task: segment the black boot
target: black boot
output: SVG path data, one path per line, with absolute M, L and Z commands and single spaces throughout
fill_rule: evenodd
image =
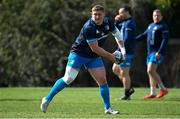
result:
M 121 98 L 121 100 L 130 100 L 131 99 L 130 96 L 136 91 L 132 88 L 128 89 L 125 89 L 124 97 L 123 95 Z

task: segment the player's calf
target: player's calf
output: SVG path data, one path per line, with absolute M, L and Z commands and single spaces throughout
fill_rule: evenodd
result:
M 130 100 L 131 99 L 130 96 L 136 91 L 132 88 L 128 89 L 125 90 L 125 94 L 122 98 L 121 96 L 121 100 Z

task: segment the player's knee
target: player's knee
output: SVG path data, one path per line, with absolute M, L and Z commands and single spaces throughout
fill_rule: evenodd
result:
M 113 65 L 112 70 L 116 75 L 119 75 L 120 71 L 119 73 L 119 67 L 117 65 Z
M 64 77 L 62 78 L 64 82 L 68 85 L 73 82 L 78 74 L 79 71 L 75 69 L 71 68 L 66 68 L 66 71 Z
M 98 77 L 96 80 L 96 81 L 99 86 L 103 85 L 107 83 L 106 78 L 107 77 Z
M 122 77 L 127 78 L 129 77 L 129 73 L 125 72 L 122 72 Z
M 147 69 L 147 71 L 148 75 L 152 75 L 155 74 L 155 71 L 151 69 Z
M 121 69 L 121 76 L 124 77 L 128 77 L 129 75 L 129 70 L 126 70 L 125 67 L 122 71 Z
M 64 82 L 68 85 L 75 80 L 73 79 L 75 78 L 67 77 L 63 76 L 65 77 L 62 78 Z

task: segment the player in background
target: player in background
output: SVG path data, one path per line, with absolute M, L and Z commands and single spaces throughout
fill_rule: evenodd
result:
M 124 42 L 120 38 L 120 34 L 119 30 L 115 27 L 114 23 L 110 21 L 108 17 L 105 16 L 105 11 L 103 6 L 99 5 L 96 5 L 92 7 L 91 12 L 91 18 L 87 20 L 83 27 L 82 28 L 79 35 L 76 39 L 74 43 L 72 45 L 67 64 L 65 73 L 63 77 L 57 80 L 53 87 L 51 89 L 47 96 L 45 96 L 42 100 L 41 107 L 40 107 L 42 112 L 46 112 L 47 108 L 49 104 L 52 100 L 55 95 L 62 90 L 74 80 L 78 74 L 79 71 L 82 66 L 85 66 L 86 68 L 97 83 L 98 84 L 101 97 L 104 104 L 105 113 L 108 114 L 118 114 L 119 112 L 120 111 L 113 110 L 110 103 L 110 99 L 109 88 L 106 79 L 106 73 L 104 65 L 101 56 L 108 59 L 114 63 L 119 61 L 119 59 L 117 59 L 113 53 L 108 52 L 102 48 L 103 45 L 109 33 L 113 33 L 112 34 L 116 39 L 117 44 L 120 48 L 124 58 L 126 54 L 124 46 Z
M 166 24 L 163 20 L 163 17 L 161 12 L 159 9 L 155 9 L 152 16 L 153 18 L 153 23 L 149 24 L 149 25 L 145 32 L 141 34 L 136 37 L 136 40 L 139 41 L 147 39 L 147 57 L 146 61 L 147 65 L 147 72 L 149 77 L 150 89 L 150 94 L 147 95 L 143 98 L 145 99 L 156 98 L 160 98 L 167 94 L 168 92 L 167 88 L 164 85 L 158 73 L 157 72 L 158 65 L 161 64 L 164 58 L 164 51 L 167 45 L 169 36 L 168 26 Z M 156 92 L 156 86 L 158 85 L 160 89 L 160 91 L 157 95 Z
M 112 66 L 113 71 L 119 78 L 122 82 L 124 87 L 124 95 L 122 97 L 115 99 L 118 100 L 129 100 L 131 95 L 134 93 L 134 89 L 132 87 L 131 83 L 131 79 L 129 73 L 131 66 L 132 61 L 134 57 L 135 51 L 135 40 L 136 24 L 134 19 L 132 18 L 131 13 L 131 8 L 129 6 L 125 6 L 119 9 L 119 13 L 115 18 L 115 26 L 119 29 L 121 36 L 122 40 L 124 41 L 126 52 L 126 59 L 123 63 L 119 64 L 113 64 L 113 68 Z M 118 50 L 120 50 L 119 48 Z

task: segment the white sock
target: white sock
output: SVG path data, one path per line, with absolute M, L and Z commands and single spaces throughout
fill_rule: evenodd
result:
M 150 89 L 150 94 L 152 95 L 156 95 L 156 87 L 151 86 Z
M 162 89 L 166 89 L 163 83 L 162 82 L 158 84 L 159 88 Z

